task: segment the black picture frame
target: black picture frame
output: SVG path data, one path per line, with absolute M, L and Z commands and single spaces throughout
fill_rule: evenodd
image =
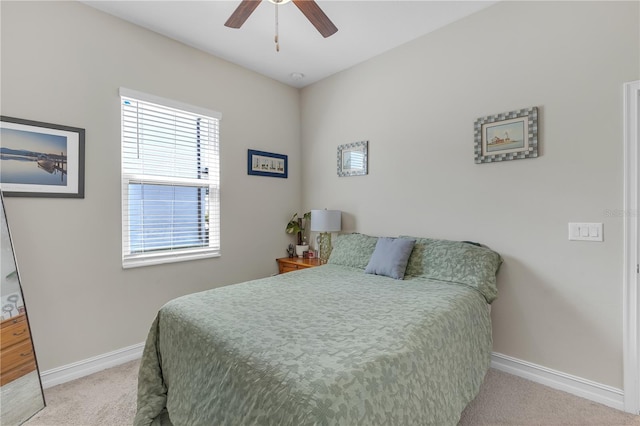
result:
M 248 149 L 247 162 L 247 173 L 251 175 L 282 178 L 288 178 L 288 156 L 286 155 Z
M 40 197 L 63 198 L 84 198 L 85 152 L 85 129 L 68 126 L 4 116 L 0 116 L 0 187 L 5 197 Z

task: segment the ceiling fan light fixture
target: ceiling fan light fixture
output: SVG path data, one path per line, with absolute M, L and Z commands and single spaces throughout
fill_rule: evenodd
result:
M 292 0 L 267 0 L 270 2 L 277 5 L 282 5 L 287 3 L 291 1 Z

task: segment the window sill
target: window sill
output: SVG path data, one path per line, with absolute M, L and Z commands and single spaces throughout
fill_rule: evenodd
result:
M 123 269 L 127 269 L 148 266 L 172 263 L 211 258 L 220 257 L 220 249 L 209 249 L 201 250 L 192 250 L 176 251 L 169 253 L 159 253 L 125 256 L 122 261 L 122 265 Z

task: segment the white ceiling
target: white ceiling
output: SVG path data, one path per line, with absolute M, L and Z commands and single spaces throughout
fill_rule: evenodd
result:
M 82 2 L 103 11 L 292 86 L 300 88 L 357 64 L 494 4 L 498 1 L 443 1 L 317 0 L 318 5 L 338 28 L 338 33 L 324 39 L 292 2 L 278 7 L 280 51 L 276 52 L 274 40 L 275 30 L 275 5 L 265 0 L 257 8 L 240 29 L 226 28 L 224 24 L 241 0 L 205 1 L 166 0 L 122 1 L 95 1 L 87 0 Z M 301 73 L 305 77 L 297 80 L 291 77 L 292 73 Z

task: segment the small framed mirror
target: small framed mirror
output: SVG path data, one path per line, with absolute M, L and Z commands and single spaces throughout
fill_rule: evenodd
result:
M 337 172 L 338 176 L 351 176 L 366 175 L 368 172 L 368 141 L 361 141 L 338 146 L 337 153 Z

